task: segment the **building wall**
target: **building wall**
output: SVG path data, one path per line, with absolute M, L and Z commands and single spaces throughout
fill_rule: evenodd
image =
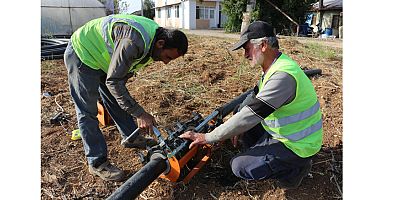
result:
M 216 3 L 215 1 L 212 2 L 208 1 L 204 1 L 202 2 L 199 0 L 196 1 L 196 6 L 204 6 L 211 7 L 215 7 Z
M 184 6 L 183 5 L 184 12 L 183 10 L 184 16 L 184 27 L 182 28 L 193 30 L 191 29 L 196 29 L 196 0 L 191 0 L 183 2 Z
M 197 19 L 196 20 L 196 29 L 209 29 L 210 25 L 210 21 L 209 20 Z
M 181 28 L 181 23 L 179 18 L 170 18 L 166 20 L 166 24 L 165 27 Z
M 160 7 L 159 8 L 155 8 L 155 15 L 154 20 L 159 26 L 163 26 L 164 28 L 165 24 L 166 13 L 165 10 L 167 9 Z M 161 16 L 158 15 L 161 14 Z
M 175 13 L 176 7 L 172 6 L 173 7 L 168 6 L 164 7 L 161 7 L 155 8 L 155 14 L 154 21 L 160 25 L 161 26 L 165 27 L 169 27 L 182 28 L 180 18 L 181 20 L 182 14 L 182 13 L 183 12 L 179 11 L 179 18 L 175 16 Z M 168 8 L 170 7 L 170 17 L 168 17 Z M 161 13 L 161 17 L 159 17 L 159 9 Z M 181 8 L 178 9 L 181 10 Z M 181 4 L 176 4 L 179 5 Z
M 208 10 L 208 11 L 207 15 L 208 14 L 207 19 L 196 19 L 196 29 L 203 29 L 216 28 L 219 22 L 218 21 L 218 15 L 219 11 L 217 6 L 217 2 L 213 1 L 204 1 L 202 2 L 198 0 L 196 2 L 196 8 L 197 10 L 197 6 L 202 7 L 213 8 L 213 13 L 214 11 L 213 18 L 208 18 L 211 14 L 209 12 L 212 12 Z
M 157 7 L 155 8 L 164 6 L 168 5 L 172 5 L 181 3 L 181 0 L 156 0 L 155 3 L 155 7 Z
M 327 28 L 332 28 L 332 35 L 339 37 L 339 30 L 338 26 L 337 28 L 332 27 L 332 22 L 334 15 L 341 15 L 339 14 L 343 11 L 339 10 L 334 10 L 330 11 L 323 11 L 322 14 L 322 25 L 321 27 L 323 31 Z M 315 13 L 316 17 L 314 22 L 314 19 L 312 23 L 313 24 L 312 27 L 314 27 L 314 31 L 318 30 L 317 29 L 316 25 L 319 23 L 321 15 L 321 13 Z

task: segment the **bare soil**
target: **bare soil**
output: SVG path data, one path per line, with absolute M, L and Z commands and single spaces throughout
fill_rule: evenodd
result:
M 324 134 L 322 150 L 313 159 L 314 165 L 308 177 L 304 179 L 300 188 L 292 190 L 281 189 L 274 180 L 246 181 L 230 182 L 231 172 L 228 165 L 229 159 L 237 152 L 227 144 L 214 151 L 210 162 L 187 184 L 173 183 L 158 177 L 137 199 L 297 199 L 342 199 L 342 110 L 343 106 L 342 95 L 342 51 L 337 49 L 334 57 L 324 58 L 310 53 L 306 42 L 299 42 L 295 38 L 285 37 L 280 40 L 281 50 L 299 63 L 303 69 L 322 69 L 322 74 L 311 78 L 317 92 L 323 115 L 323 126 Z M 249 66 L 243 58 L 243 49 L 233 53 L 227 50 L 237 39 L 189 35 L 189 52 L 182 58 L 178 58 L 167 65 L 157 62 L 150 65 L 128 81 L 127 86 L 130 92 L 141 105 L 155 116 L 161 130 L 173 126 L 176 122 L 188 119 L 194 110 L 206 117 L 214 109 L 255 85 L 261 74 L 261 69 Z M 89 174 L 81 140 L 71 141 L 71 131 L 77 128 L 74 106 L 69 94 L 66 69 L 61 59 L 41 62 L 41 92 L 43 93 L 41 103 L 41 199 L 105 199 L 124 182 L 107 182 Z M 120 144 L 121 138 L 116 126 L 108 126 L 101 129 L 107 142 L 110 161 L 130 174 L 134 174 L 142 165 L 137 154 L 139 150 L 123 148 Z M 59 112 L 63 112 L 67 119 L 57 124 L 51 124 L 49 120 Z

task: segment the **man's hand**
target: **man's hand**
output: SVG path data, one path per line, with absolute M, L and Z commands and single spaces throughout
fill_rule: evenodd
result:
M 142 129 L 146 130 L 147 132 L 151 133 L 153 125 L 157 124 L 156 123 L 154 117 L 150 114 L 146 112 L 144 112 L 139 116 L 137 118 L 137 123 L 139 128 Z
M 238 145 L 238 142 L 239 136 L 237 135 L 233 137 L 232 136 L 231 141 L 234 148 L 235 146 L 235 149 Z
M 184 133 L 179 136 L 181 138 L 185 139 L 189 139 L 193 141 L 190 145 L 189 148 L 190 149 L 191 149 L 193 145 L 200 144 L 206 144 L 205 135 L 205 134 L 193 132 L 194 131 L 188 131 Z

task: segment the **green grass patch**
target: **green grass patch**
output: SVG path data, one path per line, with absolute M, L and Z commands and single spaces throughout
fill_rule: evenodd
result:
M 54 69 L 57 65 L 57 63 L 52 60 L 47 60 L 45 61 L 41 61 L 41 70 L 45 72 L 46 71 L 50 71 L 54 70 Z
M 245 74 L 249 73 L 250 69 L 250 65 L 248 60 L 244 58 L 242 58 L 241 57 L 240 62 L 236 67 L 236 72 L 233 77 L 235 79 L 239 79 Z
M 183 88 L 183 89 L 187 95 L 193 96 L 197 96 L 201 94 L 202 93 L 206 92 L 206 88 L 201 84 L 194 83 L 193 85 L 188 85 L 188 86 Z
M 341 51 L 339 50 L 315 43 L 307 43 L 309 44 L 305 44 L 305 47 L 306 51 L 308 54 L 318 58 L 325 59 L 333 60 L 337 60 L 341 59 Z

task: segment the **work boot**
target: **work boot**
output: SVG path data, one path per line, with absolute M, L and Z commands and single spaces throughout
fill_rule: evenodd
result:
M 146 149 L 146 146 L 150 147 L 154 146 L 158 144 L 153 138 L 149 137 L 144 137 L 140 135 L 138 135 L 133 141 L 129 141 L 129 140 L 125 143 L 123 145 L 121 141 L 121 144 L 126 148 L 131 148 Z
M 310 172 L 312 164 L 311 159 L 310 162 L 303 167 L 302 167 L 300 172 L 297 176 L 290 179 L 282 179 L 278 180 L 279 186 L 280 186 L 286 189 L 295 189 L 299 187 L 304 177 L 306 177 Z
M 89 165 L 89 172 L 94 175 L 96 175 L 103 179 L 103 180 L 110 181 L 118 181 L 122 180 L 124 176 L 124 172 L 111 164 L 109 161 L 107 161 L 97 167 L 92 167 L 94 166 Z

